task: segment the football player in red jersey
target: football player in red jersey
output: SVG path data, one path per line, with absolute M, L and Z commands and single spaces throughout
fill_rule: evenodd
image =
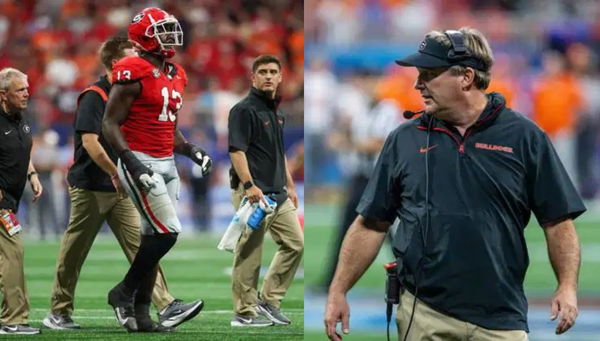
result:
M 183 34 L 177 20 L 166 12 L 157 8 L 146 8 L 134 17 L 128 29 L 128 36 L 138 51 L 139 56 L 125 57 L 114 65 L 112 77 L 114 85 L 110 93 L 103 122 L 103 134 L 119 156 L 118 169 L 119 178 L 133 200 L 142 217 L 141 242 L 138 252 L 125 278 L 108 293 L 108 302 L 114 309 L 119 323 L 130 331 L 157 331 L 156 324 L 150 319 L 149 310 L 151 293 L 159 261 L 173 246 L 182 227 L 176 214 L 176 206 L 179 187 L 179 179 L 174 160 L 174 152 L 189 157 L 202 168 L 204 176 L 210 172 L 212 161 L 202 149 L 187 142 L 176 126 L 178 110 L 182 107 L 182 97 L 187 81 L 186 73 L 179 65 L 166 61 L 175 55 L 174 46 L 182 46 Z M 199 300 L 188 304 L 180 303 L 180 307 L 170 307 L 177 310 L 178 314 L 159 312 L 159 321 L 162 326 L 173 327 L 197 315 L 203 306 L 203 301 Z M 169 316 L 164 322 L 162 316 Z

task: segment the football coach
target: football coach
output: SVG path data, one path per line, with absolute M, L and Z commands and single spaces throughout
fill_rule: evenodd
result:
M 522 287 L 529 261 L 524 233 L 532 212 L 543 229 L 548 246 L 549 258 L 559 284 L 551 301 L 551 317 L 558 320 L 556 334 L 566 332 L 575 322 L 578 313 L 576 293 L 580 263 L 580 247 L 573 221 L 585 208 L 547 136 L 540 128 L 520 114 L 506 107 L 502 94 L 484 92 L 490 83 L 493 55 L 486 38 L 477 30 L 462 27 L 459 31 L 433 31 L 427 34 L 416 53 L 398 61 L 398 65 L 417 68 L 418 74 L 415 87 L 424 99 L 425 109 L 418 118 L 401 125 L 389 135 L 357 209 L 359 215 L 351 226 L 342 247 L 335 277 L 330 287 L 325 316 L 326 333 L 331 340 L 341 340 L 341 334 L 336 332 L 337 323 L 341 321 L 343 334 L 349 332 L 349 309 L 346 294 L 375 258 L 393 221 L 399 217 L 400 223 L 393 239 L 393 252 L 397 259 L 401 294 L 397 317 L 399 340 L 528 340 L 527 301 Z
M 35 201 L 40 198 L 43 189 L 30 158 L 32 143 L 31 129 L 23 115 L 23 111 L 27 108 L 29 96 L 27 75 L 14 68 L 5 68 L 0 71 L 0 226 L 0 271 L 0 289 L 3 297 L 0 318 L 0 334 L 40 334 L 39 329 L 28 326 L 29 308 L 29 302 L 24 273 L 24 250 L 20 232 L 21 227 L 15 215 L 27 181 L 29 180 Z

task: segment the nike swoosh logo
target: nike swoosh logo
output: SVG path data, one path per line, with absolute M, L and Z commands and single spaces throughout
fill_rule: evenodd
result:
M 5 326 L 5 330 L 6 329 L 10 331 L 15 331 L 15 333 L 18 329 L 18 327 L 16 326 L 13 327 Z
M 11 130 L 4 132 L 5 135 L 7 135 L 11 133 L 13 131 Z
M 174 319 L 178 317 L 177 315 L 183 314 L 185 312 L 182 310 L 179 310 L 175 311 L 171 314 L 176 315 L 171 317 L 167 320 L 171 320 Z
M 437 147 L 439 145 L 434 145 L 427 148 L 423 147 L 422 146 L 419 150 L 420 153 L 425 153 Z
M 120 313 L 118 308 L 115 309 L 115 310 L 117 317 L 118 320 L 121 325 L 124 325 L 127 321 L 128 318 L 123 318 Z
M 246 319 L 239 317 L 237 318 L 244 323 L 249 323 L 253 320 L 249 319 Z
M 53 320 L 55 324 L 59 325 L 65 322 L 59 317 L 52 317 L 51 319 Z

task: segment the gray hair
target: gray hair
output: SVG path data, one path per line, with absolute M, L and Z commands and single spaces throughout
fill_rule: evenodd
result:
M 18 78 L 23 80 L 27 80 L 27 75 L 24 73 L 14 68 L 7 67 L 9 68 L 3 68 L 0 72 L 0 91 L 6 91 L 10 88 L 11 82 L 13 78 Z
M 464 35 L 464 43 L 469 52 L 484 63 L 486 67 L 486 71 L 474 69 L 475 73 L 475 77 L 474 82 L 476 87 L 483 90 L 487 89 L 491 80 L 491 70 L 494 60 L 493 54 L 488 42 L 484 35 L 479 31 L 475 29 L 467 27 L 463 27 L 458 30 Z M 451 46 L 450 39 L 441 31 L 430 31 L 427 35 L 447 47 Z M 451 74 L 456 75 L 464 74 L 466 67 L 458 65 L 454 65 L 450 69 Z

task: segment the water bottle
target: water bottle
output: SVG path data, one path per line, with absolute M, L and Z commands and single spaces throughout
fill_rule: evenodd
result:
M 257 204 L 257 206 L 253 213 L 252 213 L 248 219 L 247 223 L 248 227 L 249 227 L 254 230 L 258 229 L 260 226 L 262 221 L 266 215 L 266 213 L 264 209 L 259 205 L 261 204 Z M 270 197 L 266 196 L 264 196 L 264 197 L 267 202 L 269 206 L 275 204 L 275 200 L 274 202 Z

